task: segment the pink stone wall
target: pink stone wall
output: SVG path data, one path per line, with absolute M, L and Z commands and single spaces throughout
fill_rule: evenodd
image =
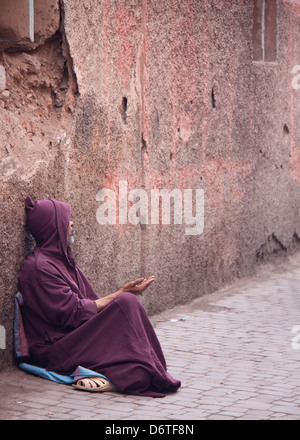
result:
M 0 63 L 6 66 L 8 90 L 15 99 L 6 100 L 1 107 L 2 220 L 4 225 L 2 252 L 3 282 L 0 323 L 11 329 L 12 306 L 11 301 L 16 289 L 17 270 L 28 249 L 25 232 L 23 202 L 28 192 L 34 198 L 58 198 L 71 203 L 76 232 L 75 252 L 78 262 L 101 296 L 112 292 L 126 281 L 141 276 L 155 275 L 156 280 L 141 300 L 150 314 L 211 292 L 236 278 L 254 273 L 258 263 L 291 252 L 299 246 L 300 228 L 300 6 L 298 1 L 278 1 L 277 36 L 266 27 L 266 47 L 275 51 L 275 62 L 254 61 L 259 41 L 253 42 L 254 5 L 261 3 L 250 0 L 139 0 L 65 1 L 61 3 L 62 24 L 59 31 L 30 53 L 2 53 Z M 150 210 L 148 224 L 124 222 L 117 206 L 115 224 L 100 225 L 96 216 L 100 205 L 99 194 L 100 189 L 111 189 L 118 199 L 120 181 L 127 183 L 127 190 L 141 189 L 149 196 L 152 189 L 179 190 L 182 195 L 187 189 L 204 191 L 204 229 L 197 235 L 186 235 L 186 224 L 165 224 L 160 211 L 158 224 L 151 223 Z M 0 350 L 5 364 L 12 354 Z M 128 210 L 134 205 L 128 199 Z

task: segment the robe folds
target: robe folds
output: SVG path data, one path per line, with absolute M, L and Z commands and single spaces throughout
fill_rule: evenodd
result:
M 166 363 L 159 340 L 143 306 L 134 294 L 125 292 L 113 300 L 98 313 L 95 300 L 99 297 L 75 261 L 71 250 L 67 243 L 67 233 L 71 212 L 69 204 L 52 199 L 33 202 L 28 196 L 25 205 L 29 229 L 36 241 L 36 246 L 32 254 L 25 259 L 19 274 L 19 290 L 23 297 L 22 314 L 24 329 L 28 343 L 31 363 L 57 373 L 67 375 L 72 373 L 79 365 L 105 375 L 123 393 L 156 397 L 162 397 L 169 392 L 174 392 L 182 385 L 167 372 Z

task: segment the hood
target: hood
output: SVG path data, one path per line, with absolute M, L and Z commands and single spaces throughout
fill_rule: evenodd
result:
M 70 248 L 67 244 L 67 231 L 71 215 L 71 208 L 69 204 L 54 199 L 33 201 L 28 195 L 25 202 L 25 208 L 27 216 L 27 222 L 30 233 L 32 234 L 36 242 L 37 248 L 42 250 L 47 253 L 54 254 L 62 258 L 66 258 L 69 263 L 74 267 L 74 259 Z

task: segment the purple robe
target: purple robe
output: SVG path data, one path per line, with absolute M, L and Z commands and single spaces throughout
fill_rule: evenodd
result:
M 32 254 L 27 257 L 22 266 L 19 278 L 19 289 L 23 297 L 22 315 L 32 363 L 60 374 L 71 374 L 79 365 L 104 375 L 124 393 L 157 397 L 162 397 L 168 392 L 175 392 L 180 386 L 180 382 L 172 377 L 166 370 L 166 363 L 160 344 L 150 321 L 138 298 L 133 294 L 126 292 L 120 295 L 99 312 L 95 301 L 99 297 L 81 270 L 76 264 L 71 250 L 67 243 L 67 230 L 70 219 L 70 205 L 53 199 L 34 202 L 28 196 L 26 203 L 27 220 L 29 229 L 36 241 L 36 246 Z

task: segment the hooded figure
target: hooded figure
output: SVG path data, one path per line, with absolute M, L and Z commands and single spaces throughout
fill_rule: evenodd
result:
M 26 258 L 21 269 L 19 279 L 19 290 L 23 297 L 22 315 L 26 337 L 28 341 L 31 363 L 57 373 L 67 375 L 73 372 L 79 365 L 104 375 L 119 390 L 126 393 L 156 397 L 162 397 L 168 392 L 175 392 L 180 386 L 180 382 L 171 377 L 166 370 L 166 363 L 161 347 L 151 323 L 143 307 L 137 297 L 154 279 L 139 279 L 125 285 L 118 291 L 103 298 L 99 297 L 83 273 L 76 264 L 72 251 L 68 244 L 68 231 L 71 211 L 70 204 L 51 199 L 33 202 L 28 196 L 25 203 L 28 227 L 36 242 L 33 253 Z M 95 384 L 90 383 L 91 391 L 95 391 Z M 101 390 L 97 380 L 96 389 Z

